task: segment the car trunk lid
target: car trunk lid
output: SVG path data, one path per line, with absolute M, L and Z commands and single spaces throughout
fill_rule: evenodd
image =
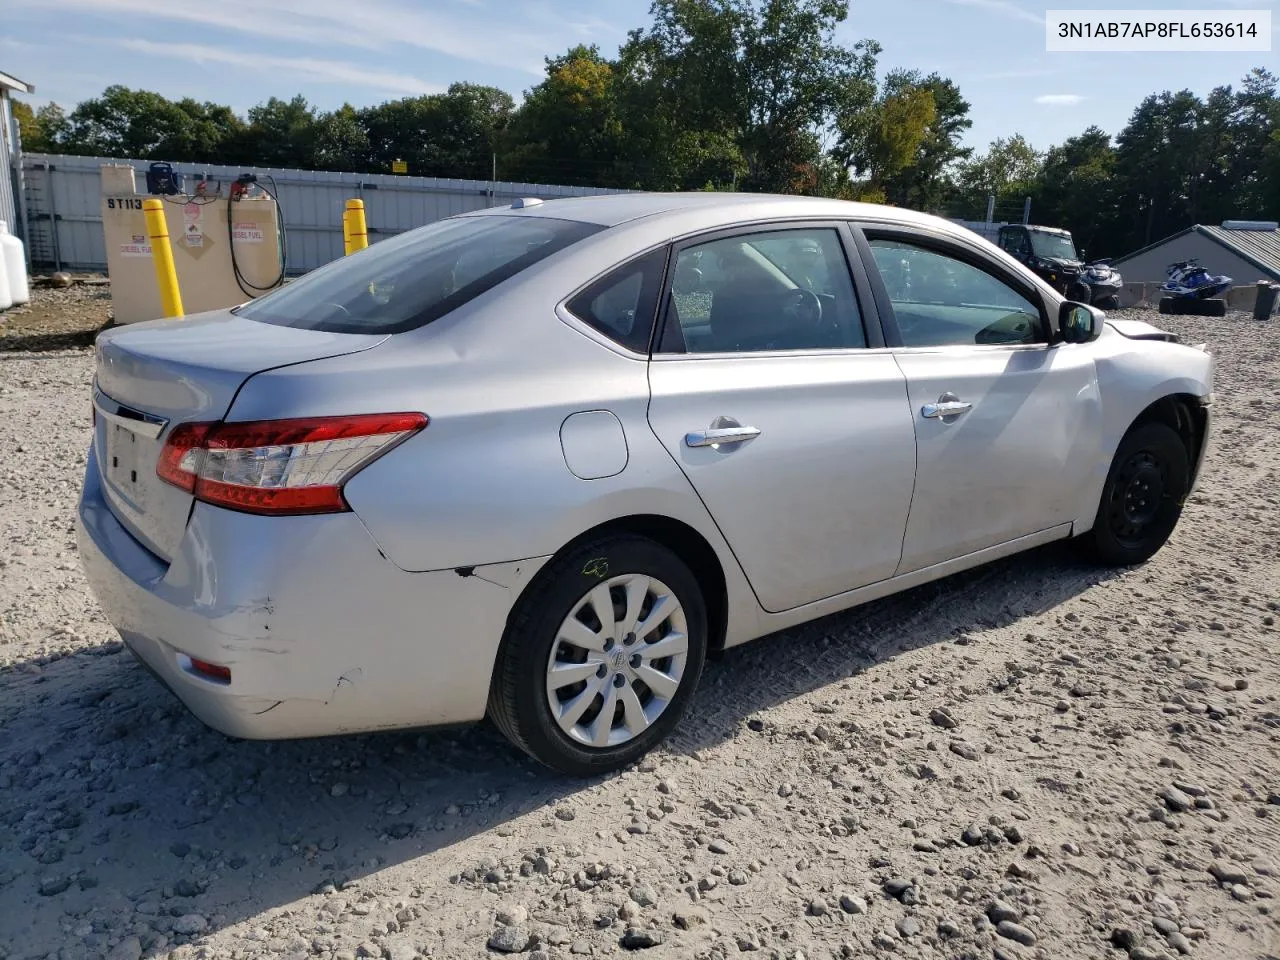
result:
M 183 320 L 146 323 L 105 332 L 97 340 L 94 397 L 96 420 L 94 442 L 108 503 L 115 516 L 150 550 L 167 562 L 180 544 L 190 514 L 192 494 L 159 479 L 155 469 L 167 434 L 179 423 L 221 420 L 242 384 L 256 372 L 366 350 L 385 340 L 387 336 L 327 333 L 266 324 L 236 316 L 228 311 L 218 311 Z

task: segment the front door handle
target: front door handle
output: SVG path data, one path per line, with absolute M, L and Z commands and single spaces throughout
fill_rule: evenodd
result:
M 947 420 L 958 417 L 972 410 L 972 404 L 960 400 L 955 394 L 945 393 L 934 403 L 925 404 L 921 409 L 922 417 L 929 419 L 940 419 Z
M 685 439 L 686 445 L 693 448 L 735 444 L 741 443 L 758 437 L 761 432 L 758 428 L 747 426 L 727 427 L 715 428 L 687 433 Z

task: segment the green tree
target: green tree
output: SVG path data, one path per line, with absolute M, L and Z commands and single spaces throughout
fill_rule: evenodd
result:
M 370 142 L 357 110 L 348 102 L 340 108 L 319 117 L 316 123 L 312 160 L 316 168 L 324 170 L 358 172 L 370 169 Z
M 52 151 L 54 144 L 48 137 L 44 126 L 30 105 L 20 100 L 11 100 L 13 118 L 17 126 L 22 148 L 26 152 L 46 153 Z
M 998 210 L 1009 210 L 1032 194 L 1039 181 L 1045 158 L 1030 145 L 1021 134 L 1016 134 L 1007 138 L 998 138 L 990 144 L 986 153 L 959 164 L 956 175 L 956 192 L 952 209 L 974 219 L 984 217 L 989 197 L 995 197 Z
M 848 4 L 842 0 L 655 0 L 651 8 L 653 23 L 648 29 L 633 31 L 619 55 L 618 103 L 626 138 L 636 146 L 629 152 L 650 158 L 652 167 L 644 181 L 649 186 L 699 188 L 710 180 L 747 189 L 782 192 L 805 192 L 823 180 L 816 174 L 823 161 L 822 137 L 832 124 L 845 89 L 857 78 L 873 74 L 876 49 L 872 43 L 846 47 L 835 41 L 835 29 L 847 18 Z
M 393 160 L 406 160 L 411 174 L 421 176 L 488 179 L 492 170 L 493 156 L 499 137 L 510 120 L 515 103 L 508 93 L 493 87 L 456 82 L 443 94 L 405 98 L 362 110 L 358 116 L 368 138 L 370 159 L 375 169 L 389 171 Z
M 1030 190 L 1035 221 L 1041 223 L 1070 229 L 1079 248 L 1087 250 L 1090 257 L 1117 256 L 1133 248 L 1124 245 L 1120 210 L 1125 207 L 1125 199 L 1117 192 L 1116 169 L 1116 153 L 1109 135 L 1095 125 L 1049 150 Z
M 69 117 L 70 128 L 64 145 L 68 152 L 116 158 L 130 157 L 164 159 L 182 159 L 162 155 L 161 148 L 181 143 L 190 135 L 191 117 L 176 105 L 158 93 L 114 85 L 106 88 L 100 97 L 80 102 Z
M 969 116 L 970 106 L 952 81 L 935 73 L 922 77 L 918 71 L 892 71 L 886 78 L 885 89 L 889 97 L 913 89 L 925 89 L 931 94 L 934 105 L 934 116 L 916 152 L 914 159 L 886 182 L 886 192 L 890 201 L 896 204 L 923 210 L 938 209 L 946 194 L 949 174 L 955 165 L 972 155 L 972 148 L 962 146 L 961 142 L 965 132 L 973 126 Z
M 1204 151 L 1201 124 L 1205 105 L 1190 90 L 1167 92 L 1148 96 L 1136 109 L 1125 129 L 1117 137 L 1116 175 L 1131 212 L 1123 237 L 1130 247 L 1143 246 L 1178 230 L 1193 221 Z
M 597 47 L 576 46 L 562 56 L 546 60 L 546 78 L 527 94 L 507 133 L 501 175 L 503 179 L 534 181 L 552 180 L 563 183 L 613 185 L 620 177 L 615 165 L 620 152 L 622 128 L 617 111 L 614 66 L 601 55 Z
M 249 164 L 277 168 L 312 168 L 317 136 L 317 118 L 315 110 L 302 95 L 297 95 L 287 101 L 274 96 L 248 110 L 248 125 L 228 146 L 222 161 L 231 164 Z
M 930 90 L 922 86 L 911 86 L 884 92 L 870 101 L 857 104 L 836 119 L 840 137 L 832 155 L 865 180 L 859 195 L 883 202 L 886 198 L 885 184 L 901 175 L 906 168 L 917 160 L 922 146 L 936 120 L 936 105 Z
M 227 106 L 185 98 L 172 105 L 185 117 L 185 121 L 175 124 L 170 137 L 156 146 L 155 152 L 171 160 L 206 162 L 221 155 L 224 148 L 242 135 L 245 128 L 243 121 Z
M 1235 111 L 1232 119 L 1234 135 L 1229 158 L 1227 181 L 1236 199 L 1238 215 L 1251 218 L 1265 215 L 1269 219 L 1280 218 L 1280 200 L 1275 191 L 1280 191 L 1280 183 L 1275 179 L 1280 171 L 1272 172 L 1272 152 L 1280 148 L 1280 97 L 1277 90 L 1277 77 L 1266 69 L 1256 68 L 1245 77 L 1235 97 Z

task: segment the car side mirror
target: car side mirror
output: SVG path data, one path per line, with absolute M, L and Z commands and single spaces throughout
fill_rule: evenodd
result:
M 1058 325 L 1061 342 L 1079 344 L 1091 342 L 1097 339 L 1101 334 L 1103 321 L 1101 314 L 1091 307 L 1077 302 L 1065 301 L 1060 308 Z

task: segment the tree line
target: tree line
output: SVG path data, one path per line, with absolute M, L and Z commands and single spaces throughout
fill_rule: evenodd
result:
M 614 58 L 581 44 L 546 62 L 545 77 L 517 104 L 507 91 L 460 82 L 437 94 L 319 112 L 302 97 L 268 99 L 240 116 L 227 106 L 116 86 L 66 112 L 52 102 L 36 111 L 14 104 L 27 151 L 324 170 L 389 172 L 401 160 L 411 175 L 663 190 L 734 190 L 823 195 L 900 205 L 968 219 L 983 219 L 991 195 L 1002 219 L 1019 219 L 1024 198 L 1031 197 L 1034 222 L 1068 227 L 1093 256 L 1121 254 L 1196 222 L 1280 217 L 1280 105 L 1276 77 L 1262 68 L 1251 71 L 1238 88 L 1220 86 L 1203 99 L 1189 91 L 1155 93 L 1138 105 L 1125 129 L 1114 138 L 1095 126 L 1042 153 L 1015 134 L 978 153 L 962 143 L 972 124 L 969 105 L 954 82 L 936 73 L 898 69 L 879 76 L 880 46 L 871 40 L 844 46 L 834 36 L 848 14 L 848 0 L 653 0 L 651 26 L 631 31 Z

